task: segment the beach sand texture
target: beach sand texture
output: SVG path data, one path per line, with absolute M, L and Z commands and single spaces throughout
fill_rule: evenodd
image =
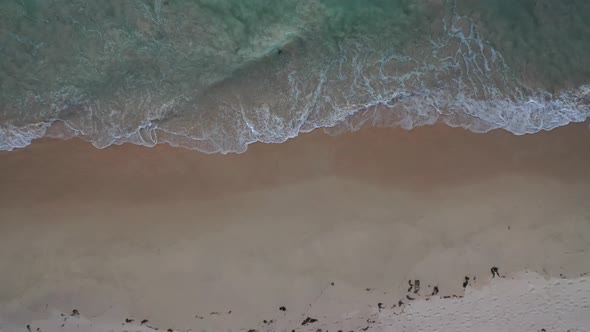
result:
M 126 145 L 99 150 L 80 140 L 41 140 L 22 150 L 0 154 L 0 330 L 6 332 L 34 330 L 51 331 L 146 331 L 155 328 L 177 331 L 310 331 L 325 330 L 422 331 L 428 322 L 425 311 L 448 317 L 443 308 L 457 308 L 456 317 L 438 331 L 497 330 L 512 328 L 583 331 L 587 323 L 590 263 L 587 252 L 590 241 L 590 154 L 590 133 L 587 124 L 578 124 L 532 135 L 518 136 L 499 130 L 482 135 L 438 125 L 407 131 L 392 129 L 370 129 L 334 137 L 315 131 L 279 145 L 255 144 L 244 154 L 212 155 L 161 145 L 151 148 Z M 477 325 L 487 314 L 474 312 L 459 328 L 461 305 L 491 301 L 490 311 L 506 315 L 503 324 L 530 322 L 529 325 Z M 555 320 L 536 319 L 543 312 L 575 312 Z M 510 305 L 529 308 L 531 312 L 510 313 Z M 513 298 L 521 294 L 528 306 Z M 500 274 L 492 276 L 494 266 Z

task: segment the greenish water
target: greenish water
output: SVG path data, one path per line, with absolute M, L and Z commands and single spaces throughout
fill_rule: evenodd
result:
M 28 145 L 32 139 L 45 136 L 60 137 L 81 136 L 99 147 L 128 142 L 150 146 L 165 142 L 207 152 L 243 152 L 248 144 L 259 141 L 277 143 L 319 127 L 333 133 L 360 128 L 367 125 L 408 128 L 438 122 L 482 132 L 501 127 L 516 134 L 532 133 L 588 119 L 590 109 L 590 19 L 590 2 L 579 0 L 171 0 L 88 1 L 84 0 L 0 0 L 0 149 L 7 150 Z

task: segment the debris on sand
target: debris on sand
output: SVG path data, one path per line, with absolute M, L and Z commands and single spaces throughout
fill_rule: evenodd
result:
M 438 294 L 439 292 L 438 286 L 434 286 L 433 291 L 431 295 L 433 296 Z
M 317 319 L 311 318 L 312 317 L 307 317 L 302 323 L 301 325 L 304 326 L 317 322 Z
M 470 278 L 466 276 L 464 278 L 463 285 L 462 283 L 463 288 L 466 288 L 469 284 L 469 282 Z

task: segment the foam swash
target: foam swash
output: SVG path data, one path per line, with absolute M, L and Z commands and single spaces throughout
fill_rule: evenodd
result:
M 21 148 L 42 137 L 81 137 L 99 148 L 128 142 L 148 146 L 164 143 L 210 153 L 244 152 L 254 142 L 278 143 L 320 127 L 332 134 L 357 130 L 365 126 L 401 127 L 405 129 L 441 122 L 479 132 L 502 128 L 520 136 L 586 120 L 590 115 L 590 20 L 590 2 L 583 0 L 495 0 L 169 0 L 93 1 L 83 0 L 17 0 L 0 3 L 0 151 Z

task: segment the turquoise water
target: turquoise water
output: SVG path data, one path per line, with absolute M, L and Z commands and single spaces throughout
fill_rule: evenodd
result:
M 499 127 L 517 134 L 533 133 L 584 120 L 590 116 L 590 6 L 588 0 L 176 0 L 89 1 L 85 0 L 0 0 L 0 149 L 5 150 L 26 146 L 35 138 L 80 136 L 100 148 L 127 142 L 149 146 L 164 142 L 209 153 L 243 152 L 254 141 L 278 143 L 320 127 L 333 134 L 369 126 L 410 128 L 440 122 L 482 133 Z

